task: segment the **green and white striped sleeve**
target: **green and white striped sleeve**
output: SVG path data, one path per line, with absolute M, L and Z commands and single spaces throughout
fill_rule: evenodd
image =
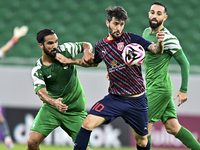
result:
M 42 73 L 40 69 L 41 69 L 41 64 L 39 60 L 38 60 L 36 64 L 32 70 L 31 74 L 32 78 L 32 80 L 34 88 L 36 94 L 38 90 L 42 88 L 46 88 L 46 83 L 45 85 L 44 79 L 42 75 Z
M 179 41 L 176 36 L 172 35 L 167 29 L 165 29 L 165 33 L 164 46 L 164 50 L 167 51 L 168 51 L 173 55 L 178 52 L 178 53 L 182 51 L 182 48 L 179 42 Z
M 180 45 L 179 41 L 174 35 L 170 34 L 165 34 L 164 46 L 164 50 L 170 50 L 172 54 L 175 54 L 177 51 L 182 49 L 181 45 Z
M 83 51 L 83 48 L 82 47 L 83 43 L 81 42 L 77 42 L 73 43 L 71 42 L 67 42 L 69 43 L 65 43 L 59 46 L 60 50 L 62 51 L 66 51 L 66 56 L 70 57 L 69 56 L 69 54 L 71 58 L 73 58 L 80 53 L 84 52 Z

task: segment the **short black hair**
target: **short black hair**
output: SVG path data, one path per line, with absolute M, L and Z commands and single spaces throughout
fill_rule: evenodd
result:
M 159 5 L 164 7 L 165 11 L 165 13 L 167 13 L 167 9 L 166 5 L 162 4 L 164 3 L 159 2 L 155 2 L 150 6 L 155 5 Z
M 37 33 L 37 37 L 36 38 L 39 44 L 40 43 L 44 43 L 44 37 L 45 37 L 49 35 L 55 34 L 55 31 L 51 29 L 45 29 L 41 30 Z
M 117 6 L 113 7 L 114 8 L 109 7 L 106 9 L 107 13 L 107 20 L 110 22 L 112 19 L 114 17 L 119 20 L 121 20 L 125 21 L 129 20 L 127 13 L 124 9 L 125 8 L 123 8 L 120 6 Z

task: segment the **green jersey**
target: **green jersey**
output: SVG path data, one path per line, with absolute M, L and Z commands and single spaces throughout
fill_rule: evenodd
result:
M 182 53 L 182 48 L 179 43 L 179 40 L 173 35 L 165 28 L 164 28 L 160 31 L 164 31 L 165 32 L 164 45 L 164 53 L 160 55 L 152 53 L 153 52 L 146 51 L 146 54 L 144 62 L 145 68 L 145 72 L 146 72 L 145 76 L 146 82 L 146 87 L 147 91 L 152 91 L 157 92 L 155 91 L 161 92 L 172 91 L 173 89 L 172 80 L 171 82 L 170 76 L 168 70 L 169 63 L 172 56 L 174 57 L 179 54 Z M 142 36 L 149 41 L 154 42 L 152 43 L 157 43 L 156 33 L 152 34 L 150 32 L 150 28 L 146 28 L 144 31 Z
M 34 66 L 32 70 L 32 76 L 35 93 L 40 89 L 42 88 L 46 88 L 47 89 L 47 93 L 52 97 L 56 99 L 59 98 L 63 98 L 63 99 L 62 103 L 67 104 L 68 108 L 67 112 L 74 111 L 80 111 L 85 110 L 85 104 L 86 102 L 84 92 L 81 84 L 78 77 L 77 73 L 76 66 L 71 64 L 64 65 L 59 62 L 59 61 L 55 60 L 51 65 L 47 66 L 45 66 L 42 62 L 41 58 L 39 59 L 38 59 Z M 73 58 L 79 53 L 83 52 L 82 43 L 65 43 L 61 45 L 58 46 L 58 52 L 62 54 L 68 58 Z M 44 103 L 44 105 L 55 108 L 54 106 L 47 104 Z

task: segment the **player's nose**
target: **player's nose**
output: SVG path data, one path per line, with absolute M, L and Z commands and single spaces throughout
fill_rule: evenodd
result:
M 53 46 L 53 48 L 57 48 L 57 43 L 54 43 Z

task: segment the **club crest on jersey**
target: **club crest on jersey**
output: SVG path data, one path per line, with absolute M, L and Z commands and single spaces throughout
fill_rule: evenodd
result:
M 63 69 L 68 69 L 68 64 L 63 64 Z
M 124 43 L 122 42 L 118 43 L 117 46 L 118 50 L 122 51 L 124 47 Z
M 116 60 L 112 60 L 111 64 L 112 66 L 116 66 L 117 65 L 117 61 Z

